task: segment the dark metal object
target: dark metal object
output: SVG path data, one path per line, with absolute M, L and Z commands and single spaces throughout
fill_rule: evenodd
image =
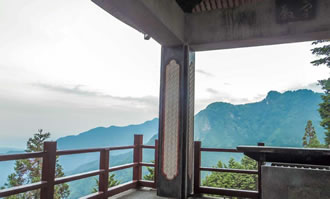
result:
M 271 147 L 241 146 L 237 146 L 238 151 L 242 152 L 249 157 L 257 161 L 261 160 L 267 162 L 272 162 L 291 163 L 300 164 L 323 165 L 330 165 L 330 149 L 312 149 L 298 148 L 276 147 Z
M 297 165 L 301 168 L 296 168 L 296 165 L 293 164 L 289 165 L 288 164 L 277 166 L 280 164 L 267 164 L 262 167 L 262 183 L 263 181 L 262 197 L 266 199 L 279 199 L 277 198 L 286 199 L 330 199 L 330 171 L 321 167 L 317 168 L 316 166 L 310 167 L 306 164 L 304 169 L 301 165 Z

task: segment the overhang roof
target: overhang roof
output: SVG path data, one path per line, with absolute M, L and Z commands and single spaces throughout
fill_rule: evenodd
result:
M 167 46 L 189 45 L 191 49 L 197 51 L 266 45 L 305 41 L 330 38 L 330 0 L 312 0 L 304 1 L 282 0 L 91 0 L 106 11 L 123 22 L 142 33 L 150 36 L 162 45 Z
M 179 5 L 183 10 L 184 12 L 189 13 L 194 13 L 210 11 L 220 9 L 232 9 L 248 3 L 254 3 L 263 0 L 176 0 Z

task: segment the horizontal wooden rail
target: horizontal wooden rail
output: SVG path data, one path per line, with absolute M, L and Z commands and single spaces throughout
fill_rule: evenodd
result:
M 130 189 L 137 188 L 138 182 L 139 181 L 133 180 L 135 181 L 131 181 L 114 187 L 109 188 L 107 193 L 107 197 L 110 197 L 119 193 L 126 191 Z
M 151 163 L 140 162 L 139 165 L 140 166 L 153 167 L 155 167 L 155 164 Z
M 97 199 L 101 198 L 104 193 L 102 192 L 95 192 L 97 193 L 93 193 L 89 195 L 82 197 L 78 198 L 81 199 Z
M 220 188 L 208 187 L 202 186 L 199 188 L 200 192 L 200 193 L 209 194 L 221 195 L 237 197 L 250 198 L 258 198 L 259 194 L 258 195 L 258 191 L 240 190 L 232 189 Z
M 215 168 L 201 167 L 200 170 L 201 171 L 219 172 L 226 172 L 233 173 L 250 174 L 254 174 L 258 175 L 258 171 L 256 170 L 248 170 L 236 169 L 220 168 Z
M 34 152 L 30 153 L 26 153 L 16 154 L 12 154 L 0 155 L 0 161 L 7 161 L 23 159 L 35 158 L 39 158 L 44 157 L 44 155 L 47 153 L 43 152 Z
M 140 180 L 139 179 L 138 186 L 145 187 L 156 188 L 156 183 L 154 181 Z
M 138 163 L 128 163 L 130 164 L 118 165 L 120 166 L 111 167 L 109 168 L 109 172 L 112 172 L 125 169 L 130 168 L 137 166 L 138 166 Z
M 239 152 L 237 149 L 233 149 L 217 148 L 201 148 L 202 149 L 199 151 L 203 152 L 219 152 L 234 153 L 241 153 L 243 152 Z
M 77 154 L 88 153 L 92 153 L 99 152 L 105 149 L 103 148 L 92 148 L 88 149 L 84 149 L 68 150 L 60 150 L 56 152 L 56 155 L 60 156 L 63 155 L 72 155 Z
M 18 186 L 2 190 L 0 190 L 0 197 L 6 197 L 17 194 L 25 192 L 34 190 L 39 189 L 46 186 L 47 184 L 47 182 L 41 181 L 42 182 L 33 183 L 31 184 Z
M 104 181 L 98 186 L 103 188 L 97 192 L 81 198 L 83 199 L 104 198 L 109 197 L 114 195 L 139 186 L 142 186 L 155 188 L 156 183 L 153 181 L 142 180 L 142 166 L 155 167 L 155 164 L 142 162 L 142 148 L 151 149 L 156 149 L 156 146 L 144 145 L 142 144 L 143 139 L 142 135 L 134 135 L 134 145 L 126 146 L 99 148 L 64 150 L 60 150 L 56 151 L 56 142 L 44 142 L 44 152 L 39 152 L 16 154 L 12 154 L 0 155 L 0 161 L 7 161 L 23 159 L 38 158 L 43 158 L 43 162 L 48 163 L 43 166 L 42 173 L 43 181 L 35 183 L 0 190 L 0 197 L 6 197 L 17 194 L 38 189 L 41 189 L 41 199 L 53 199 L 52 194 L 54 190 L 54 185 L 61 184 L 94 176 L 97 176 Z M 97 170 L 86 172 L 68 176 L 56 178 L 50 174 L 55 172 L 55 166 L 56 156 L 80 154 L 84 153 L 100 153 L 100 168 Z M 107 184 L 107 173 L 125 169 L 133 167 L 133 181 L 107 189 L 107 187 L 101 185 Z M 107 159 L 110 151 L 121 150 L 125 150 L 128 149 L 134 149 L 134 154 L 133 156 L 134 162 L 109 168 L 109 159 Z M 157 156 L 155 152 L 155 160 Z M 106 177 L 106 181 L 102 179 Z
M 105 171 L 103 170 L 94 170 L 96 171 L 91 171 L 68 176 L 57 178 L 55 180 L 55 184 L 60 184 L 73 181 L 82 179 L 94 176 L 101 174 L 101 173 Z
M 142 145 L 142 148 L 149 149 L 155 149 L 155 146 L 149 145 Z
M 110 151 L 120 150 L 131 149 L 135 148 L 135 146 L 133 145 L 129 146 L 112 147 L 108 148 Z

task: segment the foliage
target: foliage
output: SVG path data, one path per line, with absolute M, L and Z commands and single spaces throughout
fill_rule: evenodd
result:
M 308 120 L 307 123 L 305 130 L 305 133 L 303 137 L 303 147 L 308 148 L 320 148 L 324 147 L 320 142 L 317 137 L 316 132 L 313 125 L 311 120 Z
M 112 187 L 119 185 L 121 183 L 117 180 L 115 180 L 115 174 L 111 174 L 110 176 L 109 174 L 108 181 L 108 186 L 109 188 Z M 95 179 L 96 184 L 93 188 L 92 193 L 98 192 L 98 189 L 99 181 L 96 177 Z
M 148 167 L 147 168 L 147 169 L 149 173 L 143 177 L 144 180 L 153 181 L 154 181 L 154 168 Z M 154 161 L 150 161 L 153 163 L 154 163 Z
M 207 175 L 205 179 L 203 180 L 202 185 L 205 186 L 225 188 L 233 189 L 250 190 L 256 190 L 257 188 L 257 175 L 241 174 L 234 173 L 218 172 L 212 172 L 211 174 Z M 218 168 L 243 169 L 246 170 L 257 170 L 257 162 L 246 156 L 244 156 L 241 160 L 240 162 L 235 161 L 233 158 L 229 160 L 228 165 L 225 164 L 221 161 L 218 162 L 217 167 Z
M 26 184 L 35 183 L 41 181 L 42 158 L 32 158 L 30 159 L 16 160 L 14 168 L 15 172 L 9 175 L 7 182 L 3 188 L 8 188 L 22 185 Z M 26 152 L 38 152 L 43 151 L 43 144 L 50 136 L 50 132 L 44 133 L 42 129 L 39 129 L 37 134 L 36 132 L 33 137 L 28 139 Z M 62 199 L 66 198 L 70 195 L 69 186 L 66 184 L 63 184 L 55 186 L 55 190 L 54 199 Z M 40 190 L 36 190 L 7 197 L 5 199 L 17 199 L 36 198 L 40 198 Z M 64 175 L 62 166 L 58 162 L 58 158 L 56 161 L 56 171 L 55 173 L 56 177 L 63 177 Z
M 319 106 L 319 112 L 322 119 L 320 125 L 325 128 L 325 136 L 326 134 L 325 140 L 326 146 L 330 147 L 330 98 L 329 94 L 330 88 L 330 78 L 324 80 L 320 80 L 319 83 L 322 87 L 322 88 L 325 92 L 325 94 L 321 96 L 323 101 Z M 313 54 L 319 57 L 320 58 L 316 60 L 311 62 L 313 65 L 317 66 L 322 65 L 326 65 L 329 69 L 330 67 L 330 49 L 329 40 L 321 40 L 313 42 L 313 45 L 323 44 L 326 43 L 323 46 L 312 49 L 312 54 Z

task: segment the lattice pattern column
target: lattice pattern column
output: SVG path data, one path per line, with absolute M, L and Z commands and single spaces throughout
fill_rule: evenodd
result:
M 160 104 L 159 144 L 158 166 L 157 185 L 157 192 L 159 196 L 181 198 L 185 198 L 192 193 L 193 181 L 193 165 L 194 113 L 194 73 L 195 57 L 193 52 L 190 52 L 188 46 L 180 46 L 176 47 L 162 47 L 161 78 Z

